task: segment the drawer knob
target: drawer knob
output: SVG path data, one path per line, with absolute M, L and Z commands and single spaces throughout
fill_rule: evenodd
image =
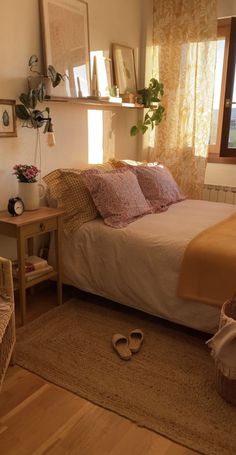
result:
M 40 223 L 40 227 L 41 231 L 44 231 L 45 229 L 45 225 L 42 223 Z

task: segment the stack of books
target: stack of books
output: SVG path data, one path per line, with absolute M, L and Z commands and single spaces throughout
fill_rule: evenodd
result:
M 53 271 L 53 267 L 48 264 L 47 260 L 37 256 L 28 256 L 25 261 L 25 271 L 26 281 L 29 281 L 34 279 L 40 276 L 48 273 L 52 271 Z M 12 261 L 12 271 L 14 279 L 19 277 L 19 265 L 17 259 L 16 261 Z

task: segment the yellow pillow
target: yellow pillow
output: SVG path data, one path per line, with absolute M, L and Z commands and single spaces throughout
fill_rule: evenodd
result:
M 80 227 L 81 225 L 98 217 L 99 214 L 87 188 L 80 177 L 81 170 L 77 169 L 58 169 L 43 177 L 44 182 L 47 184 L 48 199 L 50 205 L 56 206 L 65 210 L 65 214 L 63 218 L 63 226 L 65 234 L 68 235 L 72 233 Z M 91 166 L 97 168 L 98 168 L 102 173 L 113 169 L 110 163 L 106 163 L 102 165 Z
M 122 160 L 110 159 L 109 162 L 112 166 L 114 168 L 118 168 L 128 166 L 141 166 L 139 165 L 148 166 L 153 166 L 159 164 L 158 162 L 153 162 L 141 161 L 131 160 L 125 159 L 127 160 Z

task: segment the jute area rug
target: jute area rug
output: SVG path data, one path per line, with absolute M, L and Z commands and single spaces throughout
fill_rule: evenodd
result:
M 52 310 L 19 330 L 17 334 L 17 364 L 78 395 L 119 414 L 168 438 L 206 455 L 236 454 L 236 409 L 219 397 L 215 390 L 214 375 L 214 364 L 208 349 L 205 345 L 206 338 L 197 333 L 123 307 L 118 305 L 113 305 L 103 300 L 100 304 L 73 299 L 63 305 Z M 141 328 L 145 334 L 145 340 L 142 349 L 128 361 L 122 361 L 111 347 L 111 334 L 118 333 L 128 334 L 133 328 Z

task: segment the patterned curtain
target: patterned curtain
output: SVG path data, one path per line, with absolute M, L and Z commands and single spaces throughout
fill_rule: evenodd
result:
M 164 85 L 165 92 L 162 102 L 166 110 L 166 118 L 156 129 L 156 133 L 154 153 L 157 159 L 168 166 L 182 190 L 190 198 L 200 198 L 201 191 L 204 180 L 208 149 L 213 102 L 214 80 L 217 42 L 217 0 L 153 0 L 154 6 L 154 74 Z

